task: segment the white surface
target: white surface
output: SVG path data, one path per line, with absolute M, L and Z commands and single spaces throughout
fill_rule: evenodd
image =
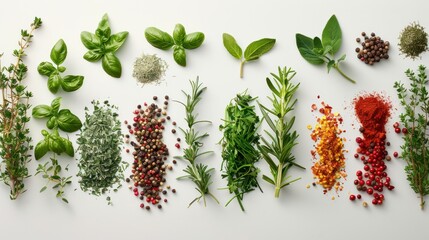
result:
M 352 203 L 348 200 L 348 192 L 354 192 L 353 175 L 363 165 L 352 157 L 356 144 L 350 140 L 345 144 L 348 150 L 346 171 L 350 176 L 345 184 L 345 190 L 332 202 L 333 192 L 323 196 L 321 187 L 305 189 L 312 180 L 310 151 L 313 144 L 305 125 L 316 123 L 310 107 L 318 95 L 343 115 L 347 138 L 351 140 L 358 136 L 358 130 L 351 126 L 357 123 L 352 110 L 348 108 L 354 96 L 363 91 L 384 91 L 393 101 L 395 108 L 392 119 L 388 122 L 388 139 L 393 143 L 389 151 L 398 150 L 402 140 L 392 132 L 391 124 L 397 119 L 400 110 L 393 86 L 395 80 L 406 80 L 403 73 L 406 68 L 416 69 L 417 64 L 428 64 L 429 53 L 424 54 L 422 60 L 412 61 L 399 56 L 396 39 L 404 26 L 418 20 L 424 27 L 429 27 L 428 6 L 427 1 L 335 1 L 331 0 L 297 1 L 233 1 L 229 0 L 205 1 L 153 1 L 139 0 L 113 1 L 19 1 L 3 1 L 0 18 L 2 63 L 9 63 L 21 28 L 26 28 L 36 15 L 43 19 L 43 27 L 35 32 L 34 42 L 28 51 L 29 56 L 25 61 L 30 69 L 26 82 L 35 95 L 31 101 L 33 105 L 49 103 L 55 96 L 48 91 L 45 78 L 38 74 L 36 68 L 41 61 L 49 60 L 50 49 L 60 37 L 67 43 L 69 52 L 65 65 L 68 73 L 85 75 L 84 87 L 73 93 L 58 92 L 63 97 L 62 108 L 69 108 L 83 119 L 84 109 L 94 99 L 108 99 L 119 107 L 121 120 L 133 118 L 131 112 L 136 105 L 151 100 L 153 95 L 163 96 L 167 93 L 173 99 L 183 100 L 180 89 L 189 89 L 188 79 L 195 79 L 197 75 L 208 89 L 200 106 L 200 117 L 214 121 L 213 125 L 207 128 L 210 133 L 206 146 L 217 153 L 205 161 L 216 170 L 212 190 L 222 204 L 218 205 L 209 199 L 207 208 L 198 203 L 188 209 L 187 205 L 196 195 L 192 182 L 178 181 L 174 178 L 182 175 L 183 163 L 178 164 L 173 172 L 168 172 L 168 182 L 178 190 L 161 211 L 154 209 L 149 213 L 138 208 L 139 202 L 126 187 L 111 195 L 115 206 L 107 206 L 105 197 L 96 198 L 81 191 L 76 180 L 66 193 L 71 204 L 67 205 L 54 198 L 54 192 L 38 193 L 44 182 L 38 177 L 32 177 L 26 181 L 27 192 L 14 202 L 9 200 L 7 187 L 2 184 L 0 188 L 0 233 L 3 239 L 154 239 L 312 239 L 425 239 L 429 233 L 427 211 L 420 211 L 419 200 L 409 187 L 403 170 L 404 162 L 396 159 L 388 164 L 388 171 L 396 190 L 385 193 L 386 201 L 382 207 L 363 208 L 360 201 Z M 218 129 L 226 105 L 235 94 L 246 89 L 264 103 L 268 103 L 266 97 L 270 93 L 263 80 L 280 65 L 293 67 L 298 73 L 294 81 L 302 83 L 296 96 L 299 100 L 296 110 L 297 121 L 295 127 L 300 134 L 299 144 L 294 151 L 298 162 L 306 167 L 307 171 L 291 170 L 290 175 L 303 178 L 281 192 L 281 199 L 274 199 L 273 187 L 260 180 L 264 193 L 255 191 L 245 196 L 244 205 L 247 211 L 243 213 L 235 201 L 227 207 L 222 206 L 231 197 L 226 190 L 217 190 L 227 183 L 220 178 L 220 147 L 216 144 L 222 136 Z M 337 15 L 343 31 L 343 45 L 340 51 L 348 54 L 342 69 L 359 83 L 352 85 L 333 70 L 328 76 L 325 67 L 312 66 L 300 56 L 295 46 L 295 33 L 299 32 L 309 36 L 320 35 L 326 22 L 333 13 Z M 79 37 L 81 31 L 94 31 L 104 12 L 109 14 L 112 32 L 129 31 L 129 38 L 118 53 L 123 67 L 122 79 L 113 79 L 103 72 L 101 63 L 90 63 L 81 58 L 86 50 Z M 154 26 L 171 33 L 176 23 L 182 23 L 188 32 L 201 31 L 207 36 L 204 44 L 197 50 L 187 51 L 187 68 L 179 67 L 173 60 L 171 51 L 165 52 L 150 46 L 144 38 L 145 27 Z M 256 62 L 246 64 L 244 71 L 245 79 L 239 79 L 239 63 L 223 48 L 221 35 L 224 31 L 232 34 L 243 48 L 252 41 L 264 37 L 274 37 L 278 40 L 272 51 Z M 156 53 L 168 62 L 167 80 L 158 86 L 138 87 L 132 76 L 133 60 L 143 52 Z M 356 39 L 361 31 L 374 32 L 392 43 L 389 60 L 370 67 L 359 62 L 355 55 Z M 35 145 L 41 138 L 40 132 L 45 122 L 32 119 L 30 125 Z M 170 104 L 169 113 L 179 124 L 183 123 L 183 108 L 177 104 Z M 74 160 L 64 159 L 73 175 L 78 171 Z M 174 139 L 169 133 L 166 137 L 173 155 L 180 153 L 173 148 Z M 262 160 L 259 164 L 263 173 L 269 174 L 266 164 Z M 37 163 L 34 159 L 29 165 L 30 171 L 34 174 Z M 131 156 L 124 154 L 124 159 L 131 162 Z M 75 141 L 75 134 L 69 135 Z

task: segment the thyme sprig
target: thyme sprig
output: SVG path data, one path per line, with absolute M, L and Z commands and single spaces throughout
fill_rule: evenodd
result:
M 287 121 L 286 117 L 294 109 L 297 99 L 294 100 L 294 95 L 300 84 L 294 85 L 291 81 L 297 72 L 289 68 L 282 68 L 278 67 L 278 75 L 271 73 L 273 80 L 266 78 L 266 82 L 271 91 L 273 96 L 269 98 L 272 104 L 272 108 L 270 108 L 258 103 L 264 118 L 274 135 L 266 130 L 263 131 L 270 137 L 268 138 L 261 137 L 263 144 L 259 145 L 259 150 L 264 160 L 268 163 L 271 173 L 272 179 L 265 175 L 262 178 L 269 183 L 275 186 L 275 197 L 278 198 L 280 194 L 280 190 L 284 187 L 300 179 L 300 178 L 289 180 L 290 176 L 287 176 L 287 172 L 291 167 L 296 166 L 303 169 L 306 169 L 295 162 L 295 158 L 292 154 L 292 149 L 297 143 L 296 141 L 299 136 L 296 131 L 291 131 L 295 120 L 295 116 L 290 117 Z M 269 113 L 275 116 L 276 119 L 273 121 L 270 116 Z
M 414 71 L 408 69 L 405 73 L 411 82 L 408 91 L 402 82 L 395 82 L 394 87 L 397 91 L 397 94 L 401 104 L 404 108 L 405 112 L 400 114 L 400 120 L 407 130 L 403 138 L 404 142 L 401 147 L 402 151 L 401 157 L 407 162 L 405 169 L 410 186 L 420 196 L 420 206 L 423 211 L 425 203 L 424 197 L 429 194 L 429 160 L 428 156 L 429 148 L 428 134 L 429 104 L 429 94 L 426 86 L 428 82 L 426 72 L 426 67 L 420 64 L 417 75 Z
M 28 169 L 26 165 L 30 160 L 31 155 L 27 152 L 32 149 L 31 143 L 31 138 L 29 135 L 29 130 L 26 126 L 30 119 L 26 112 L 30 109 L 29 98 L 33 97 L 31 92 L 26 90 L 26 86 L 22 82 L 25 78 L 28 70 L 26 65 L 24 64 L 23 59 L 26 55 L 25 50 L 29 47 L 33 37 L 34 30 L 40 28 L 42 24 L 41 19 L 36 17 L 33 22 L 29 31 L 25 30 L 21 30 L 21 38 L 18 42 L 19 48 L 13 51 L 13 56 L 16 57 L 16 62 L 8 67 L 2 67 L 0 63 L 1 70 L 0 85 L 2 96 L 2 103 L 0 106 L 0 157 L 2 160 L 0 163 L 0 180 L 10 187 L 10 197 L 13 201 L 21 194 L 26 191 L 24 184 L 24 179 L 29 177 Z
M 176 158 L 188 161 L 189 163 L 183 171 L 188 174 L 176 179 L 188 179 L 195 183 L 196 189 L 200 195 L 190 202 L 189 207 L 195 202 L 203 199 L 205 207 L 206 205 L 206 195 L 210 196 L 214 200 L 219 203 L 215 196 L 210 192 L 209 188 L 212 183 L 211 179 L 214 168 L 208 168 L 208 166 L 201 163 L 196 164 L 196 160 L 203 155 L 211 153 L 213 152 L 211 151 L 200 152 L 203 145 L 203 139 L 210 135 L 207 133 L 201 133 L 196 129 L 196 125 L 202 123 L 211 123 L 210 121 L 202 120 L 197 120 L 198 114 L 195 113 L 195 108 L 200 101 L 202 93 L 208 88 L 202 86 L 197 76 L 196 81 L 190 81 L 192 91 L 190 94 L 182 91 L 186 98 L 186 102 L 175 101 L 184 106 L 186 113 L 185 120 L 187 124 L 187 129 L 180 128 L 185 137 L 185 141 L 188 147 L 184 149 L 184 155 Z

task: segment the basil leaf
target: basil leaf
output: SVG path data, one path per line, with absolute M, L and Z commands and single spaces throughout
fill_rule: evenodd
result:
M 32 116 L 37 119 L 45 118 L 48 117 L 52 116 L 52 108 L 50 106 L 46 105 L 37 105 L 39 106 L 35 106 L 32 110 Z
M 75 91 L 80 88 L 83 84 L 84 77 L 82 76 L 70 75 L 68 75 L 64 77 L 61 83 L 61 85 L 64 91 L 69 92 Z
M 186 34 L 186 32 L 184 26 L 181 24 L 176 24 L 173 34 L 173 38 L 177 46 L 178 45 L 182 45 L 183 42 L 185 38 Z
M 177 46 L 174 47 L 173 56 L 175 61 L 181 66 L 186 66 L 186 55 L 185 51 L 183 47 L 175 45 Z
M 65 43 L 61 38 L 54 46 L 51 51 L 50 56 L 51 60 L 57 65 L 59 65 L 63 63 L 67 55 L 67 47 Z
M 320 55 L 317 54 L 313 51 L 314 47 L 314 43 L 313 39 L 298 33 L 297 35 L 296 33 L 296 43 L 299 51 L 302 57 L 309 62 L 313 64 L 323 64 L 324 62 Z
M 50 129 L 56 128 L 58 125 L 57 118 L 55 116 L 51 116 L 53 117 L 50 117 L 46 124 L 47 128 Z
M 125 31 L 123 32 L 117 33 L 111 36 L 107 42 L 106 41 L 105 48 L 106 52 L 116 52 L 123 44 L 127 38 L 128 34 L 129 33 Z
M 338 51 L 341 46 L 342 38 L 342 32 L 338 21 L 335 15 L 332 15 L 330 19 L 328 21 L 322 33 L 322 42 L 323 46 L 332 46 L 332 50 L 329 52 L 333 55 Z
M 313 48 L 319 49 L 323 49 L 323 46 L 321 41 L 319 37 L 315 37 L 313 40 L 313 44 L 314 46 Z
M 62 73 L 66 70 L 66 67 L 62 66 L 59 66 L 58 69 L 59 72 Z
M 53 134 L 50 134 L 48 140 L 48 144 L 49 150 L 57 154 L 59 154 L 63 153 L 66 149 L 61 137 L 57 135 Z
M 102 54 L 93 50 L 88 51 L 83 57 L 86 60 L 90 62 L 94 62 L 98 61 L 102 58 L 104 54 Z
M 275 44 L 276 40 L 274 39 L 264 38 L 253 42 L 249 44 L 244 53 L 244 57 L 246 61 L 250 61 L 258 59 L 258 58 L 272 49 Z
M 48 151 L 49 150 L 48 145 L 45 139 L 37 143 L 37 144 L 34 151 L 36 161 L 42 158 Z
M 108 20 L 108 15 L 106 14 L 104 14 L 101 21 L 100 21 L 97 29 L 96 30 L 96 34 L 101 40 L 104 43 L 108 41 L 111 35 L 111 29 Z
M 53 65 L 52 63 L 48 62 L 44 62 L 40 63 L 37 69 L 39 73 L 40 74 L 49 77 L 52 73 L 56 71 L 56 69 Z
M 59 75 L 60 74 L 53 74 L 49 76 L 48 81 L 48 88 L 51 92 L 55 94 L 58 90 L 60 86 L 61 78 Z
M 65 138 L 61 138 L 62 141 L 65 147 L 65 153 L 71 157 L 75 156 L 74 155 L 74 149 L 71 141 Z
M 58 125 L 58 127 L 62 130 L 66 132 L 74 132 L 78 130 L 82 127 L 82 124 L 80 120 L 77 116 L 70 112 L 71 111 L 67 109 L 63 109 L 59 111 L 57 119 Z
M 154 27 L 150 27 L 145 30 L 145 37 L 150 44 L 155 47 L 164 50 L 170 49 L 174 44 L 174 40 L 173 39 L 169 34 L 158 29 Z
M 118 78 L 121 76 L 121 70 L 122 72 L 121 64 L 119 60 L 113 53 L 109 52 L 110 53 L 105 54 L 102 59 L 102 66 L 106 73 L 113 77 Z
M 224 46 L 229 53 L 234 57 L 240 60 L 242 57 L 242 50 L 240 46 L 237 43 L 234 37 L 227 33 L 223 33 L 223 42 Z
M 51 103 L 52 113 L 54 115 L 56 115 L 58 113 L 60 105 L 61 105 L 61 100 L 62 98 L 60 97 L 55 98 Z
M 183 47 L 186 49 L 193 49 L 197 48 L 201 46 L 205 38 L 204 34 L 201 32 L 195 32 L 186 35 L 183 41 Z
M 92 50 L 100 49 L 102 44 L 101 43 L 101 39 L 96 35 L 92 33 L 86 31 L 82 31 L 80 37 L 81 37 L 81 41 L 87 49 Z

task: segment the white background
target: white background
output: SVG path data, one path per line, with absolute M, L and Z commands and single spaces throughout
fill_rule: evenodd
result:
M 69 108 L 83 119 L 85 107 L 94 99 L 108 99 L 118 106 L 121 120 L 130 119 L 135 106 L 151 99 L 153 95 L 163 96 L 167 94 L 173 99 L 183 100 L 180 89 L 189 90 L 188 80 L 198 77 L 208 88 L 199 108 L 201 118 L 212 120 L 212 126 L 206 128 L 211 134 L 205 146 L 216 153 L 203 161 L 216 169 L 212 190 L 221 202 L 221 206 L 210 200 L 206 208 L 200 203 L 187 208 L 188 204 L 197 194 L 191 182 L 174 180 L 181 174 L 185 164 L 179 163 L 167 176 L 168 182 L 178 190 L 175 196 L 169 195 L 169 203 L 160 211 L 153 209 L 150 213 L 137 207 L 140 203 L 125 186 L 116 194 L 111 194 L 115 206 L 107 206 L 104 196 L 97 198 L 80 191 L 76 177 L 66 193 L 71 204 L 67 205 L 56 199 L 53 191 L 39 192 L 44 183 L 39 177 L 32 177 L 25 182 L 28 191 L 15 201 L 9 200 L 8 188 L 2 184 L 0 188 L 0 234 L 2 239 L 154 239 L 311 239 L 425 239 L 428 235 L 428 213 L 419 209 L 419 200 L 409 186 L 404 173 L 404 162 L 398 159 L 388 163 L 388 173 L 397 189 L 385 193 L 386 200 L 383 206 L 363 208 L 362 201 L 352 202 L 348 200 L 349 193 L 354 193 L 353 176 L 363 165 L 352 157 L 356 145 L 352 139 L 359 136 L 356 119 L 350 107 L 353 99 L 360 93 L 378 91 L 390 97 L 395 107 L 388 123 L 388 138 L 392 143 L 389 152 L 398 151 L 402 139 L 393 133 L 392 124 L 396 121 L 401 110 L 393 86 L 395 80 L 407 81 L 403 73 L 408 68 L 416 69 L 419 64 L 428 64 L 429 54 L 424 54 L 422 59 L 413 61 L 400 56 L 397 45 L 399 32 L 409 23 L 416 21 L 429 28 L 428 5 L 424 0 L 396 1 L 335 1 L 331 0 L 297 1 L 233 1 L 229 0 L 205 1 L 149 1 L 145 0 L 99 1 L 2 1 L 0 18 L 2 63 L 6 65 L 12 60 L 11 53 L 16 47 L 20 29 L 29 26 L 35 15 L 43 19 L 43 27 L 37 31 L 25 61 L 29 68 L 26 82 L 34 94 L 31 105 L 48 104 L 56 96 L 63 96 L 62 108 Z M 293 67 L 298 73 L 293 81 L 302 83 L 295 97 L 299 99 L 295 113 L 297 120 L 295 126 L 300 135 L 299 143 L 294 152 L 297 159 L 307 170 L 291 170 L 290 175 L 303 178 L 282 191 L 280 199 L 275 199 L 273 188 L 260 179 L 264 194 L 256 190 L 244 197 L 246 212 L 242 212 L 235 201 L 224 207 L 231 196 L 226 190 L 217 190 L 227 184 L 220 176 L 220 146 L 216 144 L 222 136 L 218 129 L 226 104 L 238 93 L 247 89 L 263 103 L 268 104 L 266 97 L 270 93 L 264 81 L 270 72 L 277 72 L 277 66 Z M 323 195 L 321 187 L 306 189 L 306 185 L 312 182 L 310 151 L 313 145 L 306 126 L 315 123 L 315 117 L 310 111 L 311 103 L 318 103 L 317 94 L 344 116 L 348 150 L 346 168 L 349 177 L 343 192 Z M 320 36 L 326 21 L 335 13 L 343 30 L 343 45 L 339 52 L 348 54 L 342 69 L 358 82 L 354 86 L 334 71 L 327 75 L 326 68 L 310 65 L 298 53 L 295 43 L 295 33 L 299 32 L 309 36 Z M 114 79 L 105 74 L 100 63 L 90 63 L 81 58 L 86 50 L 80 41 L 80 31 L 94 32 L 104 12 L 109 14 L 112 32 L 129 31 L 129 38 L 117 54 L 123 65 L 122 79 Z M 176 23 L 182 23 L 188 32 L 201 31 L 205 33 L 206 39 L 200 49 L 187 51 L 187 68 L 179 67 L 173 60 L 171 51 L 162 51 L 149 45 L 144 37 L 144 29 L 153 25 L 171 34 Z M 37 65 L 42 61 L 47 61 L 52 47 L 60 37 L 67 43 L 69 53 L 65 63 L 68 74 L 85 75 L 84 86 L 76 92 L 51 94 L 46 87 L 47 79 L 37 73 Z M 224 31 L 232 34 L 243 48 L 252 41 L 264 37 L 276 38 L 277 42 L 272 51 L 253 63 L 245 64 L 244 79 L 239 78 L 239 63 L 224 49 L 221 36 Z M 160 56 L 168 62 L 169 66 L 165 82 L 157 86 L 149 85 L 140 88 L 132 77 L 133 60 L 143 52 Z M 363 31 L 374 32 L 391 42 L 390 59 L 370 67 L 357 60 L 354 50 L 357 46 L 355 39 Z M 32 119 L 30 125 L 34 145 L 41 139 L 40 131 L 44 126 L 45 122 Z M 184 109 L 177 104 L 170 104 L 169 113 L 179 125 L 183 124 Z M 70 165 L 70 174 L 75 175 L 77 171 L 75 159 L 63 158 L 62 163 Z M 173 155 L 181 154 L 173 148 L 175 137 L 167 133 L 165 137 Z M 258 165 L 263 173 L 270 174 L 262 159 Z M 30 171 L 34 174 L 37 163 L 34 159 L 29 165 Z M 123 153 L 124 160 L 131 161 L 131 156 Z M 76 140 L 75 134 L 70 134 L 71 139 Z

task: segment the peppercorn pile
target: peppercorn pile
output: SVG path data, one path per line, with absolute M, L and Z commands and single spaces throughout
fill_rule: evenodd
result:
M 356 42 L 361 44 L 362 48 L 356 48 L 355 50 L 357 54 L 357 58 L 366 64 L 372 65 L 378 62 L 383 59 L 388 59 L 389 57 L 388 52 L 390 47 L 390 43 L 381 39 L 381 38 L 372 32 L 370 37 L 364 32 L 361 33 L 363 40 L 360 38 L 356 38 Z
M 381 205 L 385 199 L 382 193 L 384 189 L 393 190 L 394 188 L 386 171 L 387 167 L 384 160 L 390 161 L 391 159 L 386 150 L 386 145 L 389 147 L 390 143 L 386 141 L 386 134 L 385 125 L 390 116 L 391 104 L 389 100 L 378 94 L 361 95 L 354 100 L 355 113 L 361 124 L 359 130 L 363 135 L 363 137 L 357 137 L 356 142 L 359 146 L 354 157 L 361 160 L 364 164 L 363 171 L 359 169 L 356 173 L 357 179 L 353 180 L 358 191 L 365 192 L 373 197 L 372 203 L 375 205 Z M 353 201 L 357 198 L 352 194 L 349 199 Z
M 134 195 L 147 203 L 146 208 L 143 202 L 139 206 L 150 211 L 150 204 L 156 206 L 160 209 L 162 208 L 161 201 L 167 202 L 167 198 L 162 198 L 160 194 L 166 195 L 170 186 L 165 186 L 166 178 L 165 180 L 166 169 L 173 169 L 165 163 L 169 154 L 167 146 L 162 141 L 164 129 L 164 125 L 166 120 L 168 101 L 168 96 L 165 96 L 165 100 L 163 108 L 158 107 L 155 103 L 149 105 L 146 103 L 144 104 L 145 110 L 140 104 L 135 111 L 132 125 L 128 125 L 129 133 L 135 136 L 136 141 L 130 141 L 130 135 L 125 136 L 125 141 L 130 143 L 134 150 L 132 153 L 134 160 L 131 171 L 132 175 L 125 180 L 128 182 L 133 181 L 134 186 L 129 187 L 133 190 Z M 172 189 L 172 193 L 176 193 L 176 189 Z M 153 100 L 157 100 L 156 96 Z
M 322 101 L 322 107 L 318 111 L 323 115 L 317 118 L 317 122 L 311 134 L 312 140 L 316 142 L 315 150 L 310 151 L 316 161 L 318 155 L 319 159 L 311 168 L 315 179 L 318 179 L 316 184 L 320 184 L 324 189 L 324 195 L 333 188 L 337 191 L 341 191 L 343 188 L 342 183 L 338 180 L 347 176 L 345 172 L 345 166 L 344 147 L 343 140 L 340 136 L 343 130 L 339 129 L 339 124 L 342 124 L 343 119 L 340 114 L 332 112 L 332 107 Z M 317 110 L 317 106 L 313 103 L 312 107 L 312 111 Z

